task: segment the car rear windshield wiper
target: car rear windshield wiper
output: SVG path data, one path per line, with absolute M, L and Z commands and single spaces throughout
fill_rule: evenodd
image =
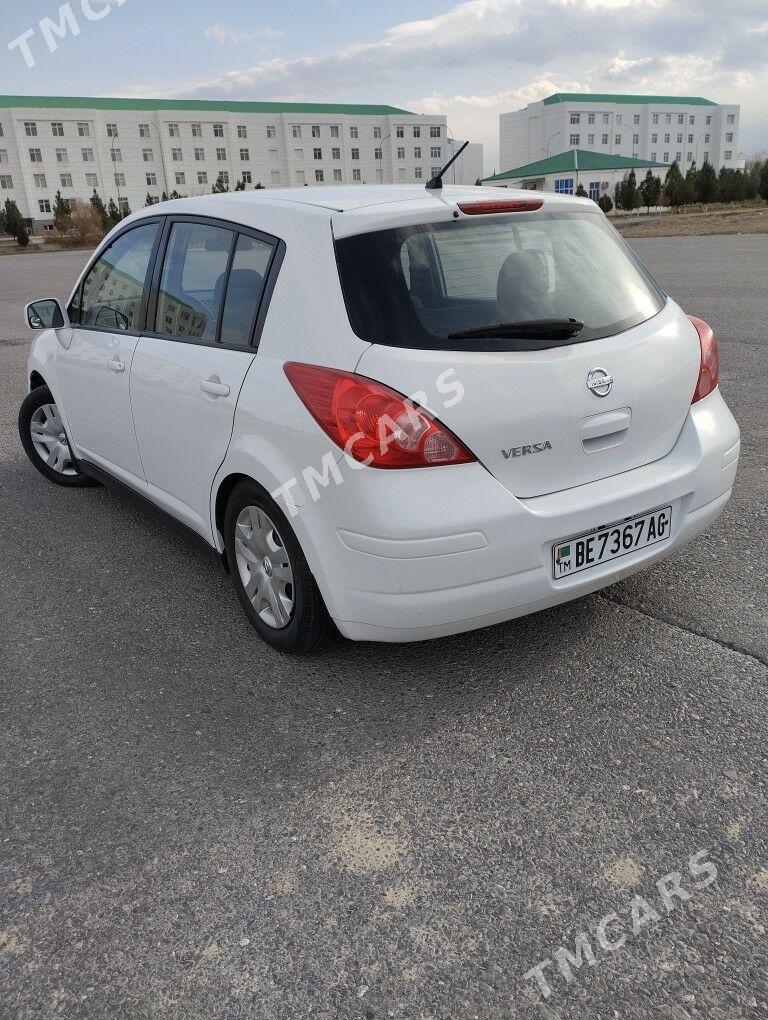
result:
M 573 318 L 543 318 L 541 319 L 492 324 L 449 333 L 447 339 L 498 338 L 542 339 L 566 339 L 579 333 L 584 327 L 584 323 Z

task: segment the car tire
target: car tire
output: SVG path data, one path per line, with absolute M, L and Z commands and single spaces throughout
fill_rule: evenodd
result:
M 94 479 L 82 472 L 73 454 L 54 399 L 48 387 L 44 385 L 31 390 L 22 403 L 18 420 L 19 434 L 23 447 L 33 465 L 48 479 L 58 485 L 68 487 L 85 487 L 99 484 Z
M 285 515 L 271 497 L 255 482 L 244 480 L 236 485 L 227 503 L 224 519 L 224 535 L 227 560 L 237 595 L 252 626 L 267 643 L 286 653 L 301 654 L 316 651 L 330 643 L 338 633 L 327 611 L 321 594 L 294 533 Z

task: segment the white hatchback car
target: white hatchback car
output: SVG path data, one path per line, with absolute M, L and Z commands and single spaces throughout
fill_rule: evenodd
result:
M 119 482 L 188 527 L 225 561 L 247 616 L 263 638 L 283 651 L 310 651 L 335 629 L 355 640 L 405 641 L 437 637 L 505 621 L 595 591 L 671 554 L 710 524 L 730 497 L 739 457 L 739 430 L 718 389 L 718 351 L 711 328 L 686 314 L 662 292 L 593 202 L 565 196 L 459 187 L 373 186 L 262 191 L 171 201 L 129 217 L 108 236 L 83 272 L 65 309 L 53 298 L 27 306 L 28 324 L 40 330 L 29 359 L 29 392 L 20 412 L 20 436 L 34 466 L 59 485 Z

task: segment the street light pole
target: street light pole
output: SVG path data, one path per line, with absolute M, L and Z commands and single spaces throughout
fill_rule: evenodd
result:
M 546 158 L 549 158 L 550 153 L 549 150 L 550 144 L 553 139 L 562 133 L 560 129 L 552 135 L 547 141 L 545 150 Z
M 383 172 L 384 142 L 391 138 L 391 131 L 388 135 L 384 136 L 381 140 L 381 144 L 382 158 L 380 161 L 381 165 L 378 170 L 379 179 L 381 184 L 383 184 Z

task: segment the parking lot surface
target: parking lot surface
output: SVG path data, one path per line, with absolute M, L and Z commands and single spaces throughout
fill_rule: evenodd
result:
M 768 236 L 652 239 L 634 243 L 661 284 L 688 310 L 712 322 L 721 344 L 722 388 L 743 430 L 742 461 L 733 500 L 714 528 L 673 559 L 595 596 L 495 628 L 420 645 L 340 644 L 310 659 L 286 658 L 257 640 L 239 609 L 228 579 L 205 555 L 152 517 L 106 489 L 64 490 L 47 483 L 26 461 L 15 431 L 30 337 L 21 320 L 24 300 L 67 291 L 85 257 L 81 254 L 0 257 L 0 633 L 2 684 L 0 707 L 0 1016 L 12 1018 L 475 1018 L 734 1018 L 768 1016 L 766 806 L 768 623 L 767 467 Z M 548 997 L 529 971 L 543 963 Z M 683 890 L 665 901 L 658 884 Z

